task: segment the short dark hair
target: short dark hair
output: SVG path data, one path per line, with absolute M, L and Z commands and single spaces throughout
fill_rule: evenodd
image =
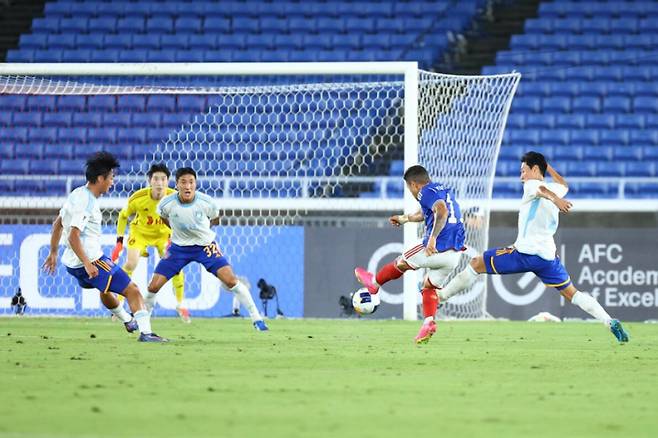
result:
M 407 182 L 412 181 L 418 183 L 425 183 L 430 181 L 430 177 L 428 172 L 423 166 L 419 165 L 415 165 L 408 168 L 405 172 L 403 178 Z
M 195 179 L 197 179 L 197 175 L 195 171 L 190 167 L 184 167 L 177 169 L 175 176 L 176 181 L 178 181 L 182 176 L 186 175 L 190 175 L 194 176 Z
M 540 171 L 543 177 L 545 175 L 547 167 L 547 163 L 545 157 L 541 153 L 530 151 L 524 154 L 521 159 L 521 162 L 526 164 L 530 168 L 534 167 L 535 165 L 539 166 Z
M 120 167 L 118 160 L 110 153 L 105 151 L 100 151 L 90 156 L 87 160 L 85 170 L 86 181 L 93 184 L 97 182 L 99 176 L 107 177 L 114 169 Z
M 147 175 L 149 179 L 150 180 L 154 173 L 159 172 L 165 173 L 167 177 L 168 178 L 169 178 L 171 174 L 165 163 L 161 162 L 160 163 L 156 163 L 151 165 L 150 169 L 148 170 Z

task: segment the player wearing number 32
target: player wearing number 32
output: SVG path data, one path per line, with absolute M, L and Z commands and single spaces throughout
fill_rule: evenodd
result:
M 422 295 L 424 323 L 415 339 L 415 343 L 426 343 L 436 331 L 436 324 L 434 320 L 438 305 L 437 288 L 441 287 L 446 277 L 455 269 L 464 250 L 465 230 L 459 207 L 449 188 L 439 183 L 432 182 L 426 169 L 418 164 L 407 169 L 403 177 L 407 187 L 421 205 L 421 210 L 414 214 L 392 216 L 389 220 L 392 225 L 399 226 L 408 222 L 425 222 L 425 235 L 422 243 L 410 248 L 394 261 L 386 265 L 375 275 L 358 266 L 355 270 L 356 279 L 367 288 L 371 294 L 376 294 L 380 286 L 389 281 L 401 277 L 405 271 L 427 268 L 428 272 L 424 281 Z
M 167 281 L 183 269 L 190 261 L 202 264 L 206 270 L 217 277 L 238 299 L 248 311 L 257 330 L 264 332 L 267 328 L 255 304 L 248 288 L 238 280 L 227 260 L 223 255 L 215 241 L 215 233 L 210 227 L 219 224 L 219 210 L 210 196 L 196 191 L 196 172 L 188 166 L 177 170 L 175 175 L 177 192 L 164 197 L 158 205 L 157 212 L 165 224 L 172 228 L 171 243 L 164 256 L 158 264 L 149 285 L 145 302 L 149 311 L 153 308 L 157 293 Z

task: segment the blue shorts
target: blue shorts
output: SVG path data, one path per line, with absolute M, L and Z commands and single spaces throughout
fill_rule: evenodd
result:
M 190 246 L 181 246 L 171 243 L 167 249 L 164 256 L 157 265 L 154 272 L 164 276 L 167 280 L 175 275 L 191 262 L 197 262 L 202 264 L 208 272 L 215 275 L 220 268 L 229 265 L 228 261 L 221 253 L 217 244 L 214 242 L 209 245 L 205 246 L 194 245 Z
M 76 278 L 80 286 L 84 288 L 95 288 L 104 293 L 110 291 L 118 294 L 122 294 L 131 282 L 130 277 L 117 265 L 112 262 L 107 256 L 103 255 L 100 259 L 92 262 L 98 269 L 98 275 L 94 278 L 90 278 L 83 267 L 77 268 L 72 268 L 66 267 L 68 273 Z
M 536 255 L 531 255 L 520 253 L 515 248 L 498 248 L 485 251 L 483 255 L 484 259 L 484 263 L 488 274 L 506 274 L 532 272 L 539 277 L 546 286 L 562 290 L 569 286 L 572 282 L 564 266 L 558 257 L 553 260 L 546 260 Z

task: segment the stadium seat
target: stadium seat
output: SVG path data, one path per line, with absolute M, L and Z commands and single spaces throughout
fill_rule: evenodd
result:
M 0 174 L 7 175 L 25 175 L 29 174 L 29 167 L 30 159 L 11 159 L 6 160 L 0 160 Z M 16 155 L 18 156 L 19 152 L 17 151 Z
M 100 127 L 102 124 L 102 117 L 101 113 L 90 113 L 84 112 L 82 113 L 73 113 L 73 125 L 80 127 Z
M 34 159 L 30 161 L 29 173 L 33 175 L 54 175 L 58 174 L 59 169 L 57 160 L 48 160 Z

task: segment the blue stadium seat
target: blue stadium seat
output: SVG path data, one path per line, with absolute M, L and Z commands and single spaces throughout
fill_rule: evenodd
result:
M 203 25 L 203 32 L 207 34 L 214 33 L 228 33 L 231 29 L 231 22 L 229 18 L 221 16 L 210 16 L 205 18 Z
M 556 160 L 561 161 L 566 161 L 568 162 L 580 160 L 583 158 L 585 148 L 583 146 L 575 145 L 563 145 L 561 146 L 556 146 L 554 149 L 554 156 Z
M 147 18 L 146 23 L 146 29 L 148 33 L 152 35 L 157 34 L 172 33 L 174 28 L 173 21 L 172 17 L 162 16 L 152 16 Z
M 55 96 L 49 95 L 28 95 L 26 106 L 28 110 L 43 111 L 56 111 L 57 107 L 55 101 Z
M 57 96 L 56 103 L 58 111 L 63 111 L 80 112 L 85 111 L 86 107 L 86 100 L 85 96 L 79 95 L 61 95 Z
M 197 33 L 201 32 L 202 28 L 202 21 L 200 17 L 183 16 L 176 19 L 175 24 L 175 32 L 180 34 L 181 33 Z
M 654 199 L 658 197 L 658 183 L 627 183 L 626 186 L 626 196 L 633 198 L 647 198 Z
M 188 47 L 196 49 L 203 49 L 210 50 L 216 47 L 216 35 L 191 35 L 174 33 L 176 34 L 170 35 L 166 34 L 160 36 L 160 48 L 165 49 L 183 50 L 188 48 Z
M 615 120 L 615 128 L 634 130 L 633 129 L 645 129 L 645 116 L 641 114 L 618 114 L 614 116 Z
M 234 16 L 232 20 L 232 29 L 234 33 L 256 33 L 260 31 L 260 24 L 257 18 Z
M 567 97 L 552 97 L 548 98 L 542 98 L 542 108 L 545 113 L 553 113 L 557 114 L 564 113 L 571 113 L 571 99 Z
M 81 33 L 87 33 L 89 29 L 89 21 L 85 19 L 80 19 L 76 17 L 74 18 L 62 18 L 59 20 L 59 24 L 57 32 L 62 33 L 74 33 L 72 34 Z
M 28 136 L 28 128 L 23 128 L 12 127 L 4 130 L 3 133 L 3 141 L 12 141 L 16 143 L 26 143 Z
M 59 173 L 63 175 L 81 175 L 81 169 L 85 169 L 85 161 L 80 159 L 61 159 L 58 161 L 59 167 Z
M 195 49 L 191 49 L 189 50 L 173 50 L 174 56 L 176 62 L 202 62 L 206 61 L 206 55 L 209 50 Z
M 33 128 L 28 131 L 28 138 L 30 143 L 54 143 L 57 139 L 57 128 L 51 127 L 45 128 Z
M 521 130 L 516 130 L 511 132 L 511 144 L 524 147 L 537 145 L 540 144 L 539 139 L 539 131 L 532 129 L 525 129 Z
M 142 95 L 121 95 L 117 97 L 117 107 L 116 107 L 118 111 L 137 112 L 143 112 L 145 108 L 146 98 Z
M 181 113 L 176 113 L 168 114 L 166 113 L 162 115 L 162 126 L 168 128 L 179 128 L 190 120 L 190 115 Z
M 641 159 L 642 152 L 642 148 L 630 147 L 615 147 L 613 151 L 613 160 L 632 161 L 636 161 Z
M 147 129 L 146 134 L 146 139 L 147 143 L 152 144 L 156 144 L 161 142 L 169 137 L 171 130 L 167 128 L 153 128 L 151 129 Z M 180 125 L 176 126 L 179 127 Z
M 570 134 L 571 142 L 574 145 L 598 145 L 599 141 L 599 132 L 595 130 L 579 129 L 575 129 L 577 130 L 572 130 Z
M 13 118 L 13 126 L 26 127 L 36 127 L 41 125 L 41 113 L 37 112 L 29 112 L 27 113 L 14 113 Z
M 645 161 L 643 162 L 629 162 L 625 164 L 626 171 L 625 175 L 629 177 L 654 177 L 657 175 L 656 166 L 656 162 L 651 162 Z
M 12 112 L 4 111 L 0 111 L 0 126 L 5 127 L 13 126 L 12 125 L 12 120 L 13 116 Z
M 596 172 L 597 176 L 606 177 L 621 177 L 625 175 L 625 166 L 623 162 L 596 162 Z
M 0 161 L 0 174 L 9 175 L 25 175 L 29 174 L 29 167 L 30 159 L 13 159 L 11 160 L 4 160 Z M 15 152 L 18 157 L 20 155 L 18 151 Z
M 117 132 L 117 128 L 88 128 L 87 140 L 92 143 L 99 143 L 107 145 L 116 143 Z
M 127 17 L 119 18 L 117 22 L 116 29 L 117 34 L 124 34 L 131 35 L 135 33 L 143 33 L 145 29 L 145 21 L 144 17 L 129 16 Z
M 73 145 L 69 144 L 48 144 L 44 146 L 44 158 L 49 159 L 59 159 L 57 158 L 66 159 L 71 159 L 73 156 Z
M 582 155 L 583 159 L 597 160 L 606 161 L 613 161 L 613 155 L 614 147 L 606 146 L 585 146 L 582 151 L 583 153 Z
M 206 96 L 202 95 L 178 95 L 177 98 L 177 107 L 178 111 L 183 112 L 204 112 L 206 109 Z
M 102 126 L 102 113 L 92 113 L 82 112 L 80 113 L 73 113 L 73 125 L 80 127 L 98 127 Z
M 30 163 L 29 170 L 30 174 L 37 175 L 54 175 L 58 174 L 59 169 L 57 160 L 42 160 L 38 159 L 36 160 L 31 160 Z
M 628 145 L 629 141 L 629 132 L 622 130 L 600 130 L 599 145 L 620 146 L 624 146 Z
M 573 112 L 580 113 L 599 113 L 601 110 L 601 102 L 599 98 L 595 97 L 577 97 L 573 99 L 571 108 Z
M 114 127 L 125 128 L 131 126 L 131 113 L 106 113 L 102 114 L 103 125 L 109 127 Z
M 146 142 L 146 130 L 143 128 L 128 128 L 126 129 L 118 129 L 116 139 L 118 143 L 123 144 L 141 144 Z
M 613 115 L 607 114 L 585 114 L 585 123 L 588 128 L 593 129 L 613 129 L 615 125 L 615 119 Z
M 86 130 L 81 128 L 57 128 L 57 141 L 64 143 L 77 143 L 81 144 L 86 142 Z
M 630 113 L 631 111 L 631 99 L 628 97 L 614 96 L 604 98 L 603 105 L 603 111 L 609 114 Z
M 156 50 L 160 49 L 160 34 L 134 34 L 131 38 L 131 43 L 130 47 L 134 49 Z
M 27 145 L 17 146 L 16 151 L 17 158 L 28 159 L 32 161 L 37 160 L 41 160 L 44 155 L 44 145 L 40 144 L 35 144 L 32 142 L 34 144 Z
M 591 161 L 582 161 L 584 162 L 576 161 L 570 161 L 566 163 L 566 176 L 591 177 L 596 176 L 596 166 L 595 162 Z
M 89 29 L 96 33 L 115 33 L 117 30 L 117 21 L 116 17 L 104 16 L 102 17 L 89 19 L 88 23 L 89 25 Z M 62 22 L 60 28 L 63 24 Z
M 2 160 L 13 159 L 15 156 L 15 151 L 14 147 L 15 147 L 13 143 L 6 143 L 2 142 L 1 144 L 0 142 L 0 157 Z
M 636 96 L 633 100 L 633 111 L 636 113 L 658 113 L 658 98 L 654 96 Z
M 641 130 L 637 131 L 631 131 L 630 136 L 630 143 L 634 146 L 658 146 L 658 132 L 654 130 Z
M 120 144 L 113 147 L 112 146 L 111 153 L 114 155 L 120 160 L 129 160 L 133 158 L 133 146 L 128 144 Z
M 125 34 L 120 34 L 116 35 L 112 34 L 106 35 L 103 36 L 103 47 L 106 49 L 119 49 L 123 50 L 132 48 L 132 44 L 133 36 L 130 32 Z
M 131 124 L 133 127 L 146 128 L 159 128 L 161 125 L 161 114 L 157 112 L 135 113 L 131 114 Z

